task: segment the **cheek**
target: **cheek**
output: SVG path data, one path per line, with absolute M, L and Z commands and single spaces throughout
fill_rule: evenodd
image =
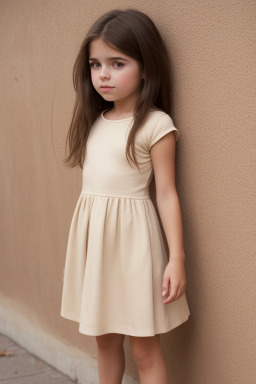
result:
M 136 87 L 139 81 L 140 81 L 139 76 L 137 73 L 124 73 L 120 76 L 119 77 L 118 82 L 119 86 L 121 86 L 127 88 L 133 88 L 135 85 Z
M 96 76 L 95 72 L 92 71 L 91 74 L 91 80 L 94 87 L 95 87 L 96 83 L 97 76 Z

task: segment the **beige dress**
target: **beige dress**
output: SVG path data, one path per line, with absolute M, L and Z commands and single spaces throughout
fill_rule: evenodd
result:
M 177 141 L 179 134 L 170 116 L 161 111 L 151 111 L 146 121 L 136 136 L 135 148 L 141 171 L 134 165 L 130 166 L 125 156 L 125 148 L 128 135 L 133 119 L 107 120 L 102 113 L 93 126 L 88 139 L 84 164 L 82 190 L 77 202 L 71 223 L 67 247 L 61 307 L 61 316 L 68 319 L 79 322 L 79 333 L 95 336 L 110 333 L 117 333 L 134 336 L 152 336 L 156 334 L 168 332 L 187 320 L 189 316 L 189 310 L 185 294 L 176 301 L 166 304 L 162 303 L 161 289 L 164 270 L 168 260 L 156 211 L 149 194 L 149 185 L 153 177 L 152 163 L 149 151 L 152 145 L 169 132 L 174 131 Z

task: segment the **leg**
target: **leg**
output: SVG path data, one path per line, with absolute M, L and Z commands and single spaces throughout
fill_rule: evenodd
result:
M 159 334 L 152 337 L 139 337 L 129 336 L 130 340 L 131 348 L 133 356 L 138 368 L 140 379 L 140 384 L 154 384 L 159 383 L 164 384 L 168 384 L 168 379 L 167 372 L 165 364 L 161 350 L 160 341 L 160 336 Z
M 125 358 L 123 344 L 125 335 L 120 334 L 112 333 L 99 336 L 96 336 L 97 346 L 97 354 L 98 364 L 99 380 L 100 384 L 121 384 L 125 368 Z

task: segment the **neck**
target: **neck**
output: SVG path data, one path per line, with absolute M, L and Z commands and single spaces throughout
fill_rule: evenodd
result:
M 114 105 L 110 112 L 109 113 L 117 118 L 126 118 L 130 117 L 134 115 L 135 106 L 137 101 L 137 94 L 136 97 L 133 98 L 128 101 L 126 100 L 118 100 L 114 101 Z

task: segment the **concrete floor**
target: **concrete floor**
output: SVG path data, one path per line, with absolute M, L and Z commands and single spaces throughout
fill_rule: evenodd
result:
M 4 335 L 0 334 L 0 384 L 71 384 L 76 382 L 74 381 L 43 361 L 31 354 L 12 340 Z M 14 354 L 7 356 L 3 356 L 3 352 L 9 351 Z

